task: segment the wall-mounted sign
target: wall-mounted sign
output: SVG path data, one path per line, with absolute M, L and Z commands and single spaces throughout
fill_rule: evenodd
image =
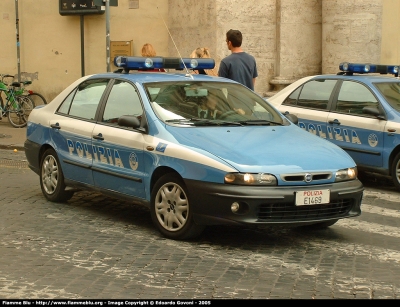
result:
M 96 5 L 94 0 L 59 0 L 59 11 L 60 15 L 64 16 L 69 15 L 75 15 L 96 14 L 104 14 L 105 10 L 105 6 L 98 6 Z
M 133 56 L 133 40 L 129 40 L 131 41 L 111 41 L 110 46 L 110 60 L 113 65 L 114 68 L 116 68 L 114 64 L 114 58 L 117 56 Z

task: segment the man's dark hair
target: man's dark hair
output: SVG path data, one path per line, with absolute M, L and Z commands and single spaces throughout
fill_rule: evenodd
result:
M 231 41 L 233 47 L 240 47 L 242 43 L 242 33 L 238 30 L 236 30 L 230 29 L 226 34 L 227 41 Z

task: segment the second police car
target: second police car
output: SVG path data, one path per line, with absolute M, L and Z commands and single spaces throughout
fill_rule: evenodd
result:
M 250 89 L 232 80 L 190 73 L 189 69 L 214 68 L 215 62 L 211 59 L 116 57 L 115 64 L 120 68 L 116 72 L 84 76 L 69 86 L 47 105 L 35 108 L 29 116 L 25 151 L 30 168 L 39 175 L 42 193 L 49 201 L 62 202 L 71 199 L 74 193 L 82 189 L 99 191 L 107 195 L 125 199 L 148 207 L 154 224 L 163 235 L 172 239 L 187 239 L 199 236 L 207 225 L 237 225 L 248 226 L 281 225 L 295 226 L 310 225 L 321 228 L 332 225 L 340 219 L 360 216 L 363 185 L 357 178 L 357 167 L 352 158 L 340 148 L 297 127 L 295 116 L 285 116 Z M 176 71 L 159 73 L 137 70 L 163 68 Z
M 302 129 L 338 145 L 351 155 L 357 164 L 359 170 L 372 172 L 390 176 L 395 186 L 400 190 L 400 81 L 398 77 L 399 65 L 381 65 L 343 62 L 339 66 L 340 72 L 335 75 L 321 75 L 304 77 L 267 99 L 282 112 L 296 115 L 299 120 L 298 124 Z

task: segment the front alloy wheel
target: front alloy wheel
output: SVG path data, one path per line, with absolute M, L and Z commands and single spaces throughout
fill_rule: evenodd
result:
M 391 172 L 392 179 L 395 187 L 400 190 L 400 153 L 398 153 L 393 160 L 391 167 L 390 174 Z
M 152 191 L 151 204 L 151 214 L 153 222 L 162 234 L 168 238 L 173 239 L 188 239 L 196 237 L 200 235 L 205 228 L 194 223 L 187 191 L 183 182 L 177 174 L 167 174 L 160 178 L 156 183 Z

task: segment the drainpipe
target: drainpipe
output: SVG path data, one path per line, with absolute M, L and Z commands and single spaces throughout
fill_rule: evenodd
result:
M 21 80 L 20 63 L 20 51 L 19 32 L 19 24 L 18 5 L 18 0 L 15 0 L 16 19 L 16 36 L 17 54 L 17 59 L 18 77 L 18 82 L 22 81 Z
M 105 8 L 106 10 L 106 49 L 107 67 L 107 72 L 110 72 L 110 4 L 109 0 L 105 0 L 106 4 Z

